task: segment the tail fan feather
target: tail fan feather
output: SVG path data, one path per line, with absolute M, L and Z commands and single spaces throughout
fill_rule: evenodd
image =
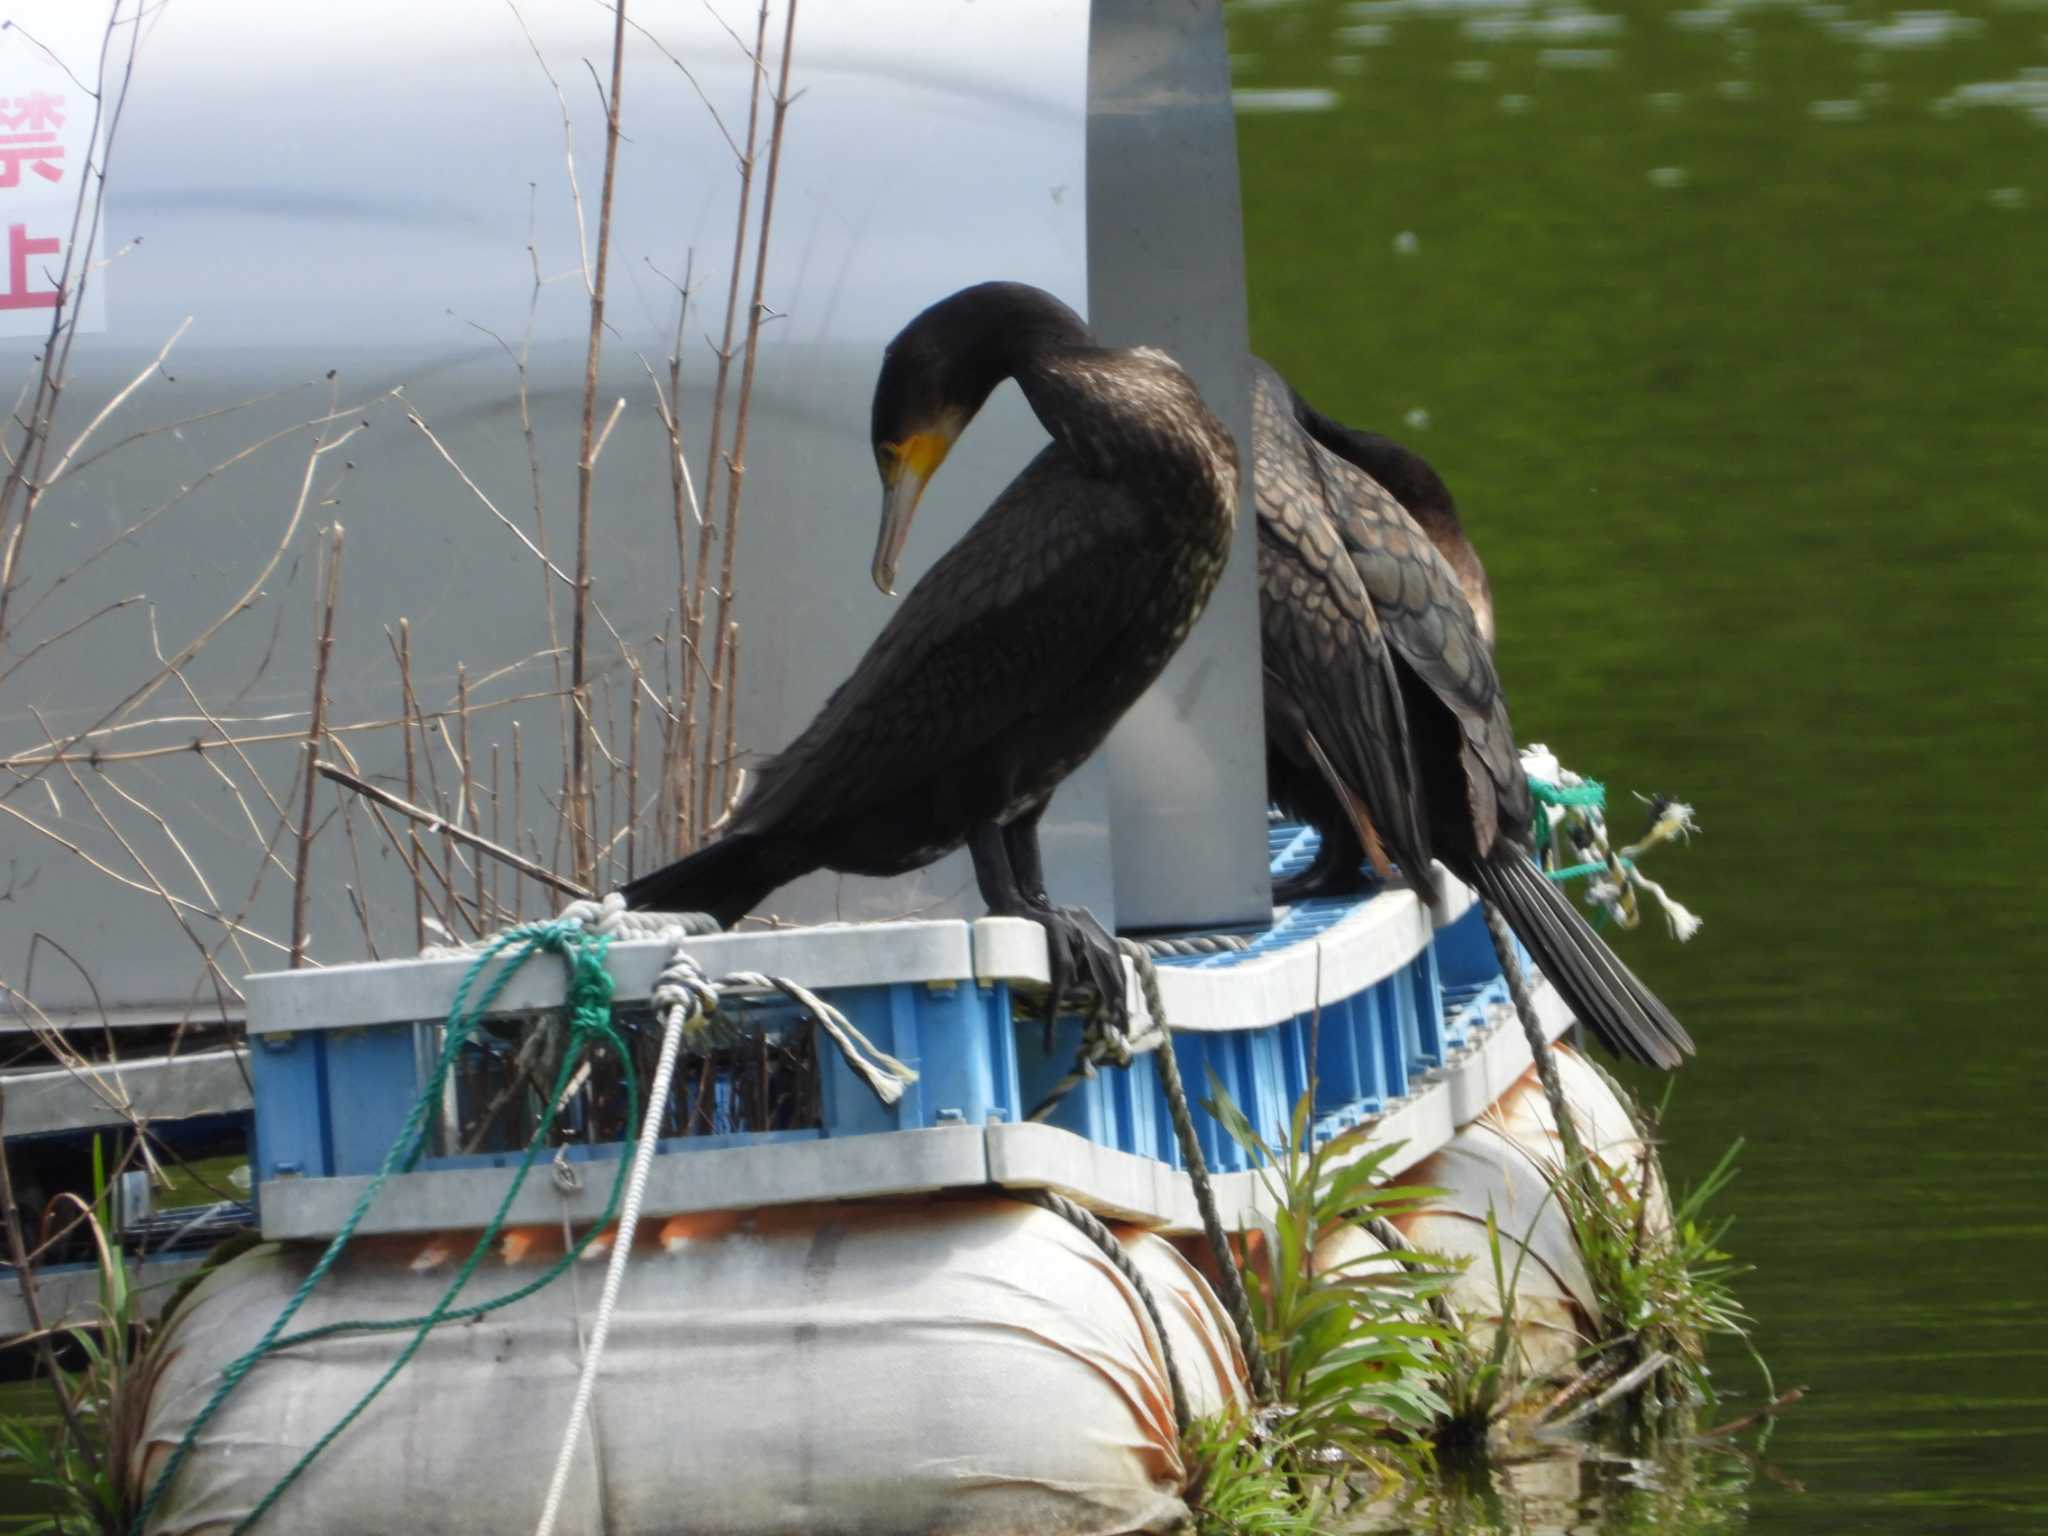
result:
M 1605 944 L 1561 890 L 1525 858 L 1504 848 L 1500 858 L 1482 862 L 1473 874 L 1473 883 L 1497 908 L 1581 1023 L 1617 1055 L 1667 1070 L 1676 1067 L 1695 1049 L 1692 1039 L 1671 1013 Z

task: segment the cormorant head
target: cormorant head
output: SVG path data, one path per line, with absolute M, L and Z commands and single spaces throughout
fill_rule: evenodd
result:
M 1040 289 L 1013 282 L 991 282 L 968 287 L 929 307 L 910 322 L 886 348 L 872 403 L 871 441 L 885 496 L 872 573 L 877 588 L 892 596 L 896 569 L 921 493 L 956 440 L 996 386 L 1036 354 L 1061 345 L 1085 344 L 1090 338 L 1085 325 L 1071 309 Z
M 1483 565 L 1463 526 L 1450 490 L 1431 465 L 1418 454 L 1380 434 L 1353 428 L 1325 417 L 1288 386 L 1297 422 L 1308 435 L 1328 450 L 1366 472 L 1400 503 L 1451 567 L 1471 609 L 1481 638 L 1490 652 L 1495 642 L 1495 625 L 1489 581 Z

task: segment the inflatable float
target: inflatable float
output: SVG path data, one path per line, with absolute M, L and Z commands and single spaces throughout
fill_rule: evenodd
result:
M 1159 1069 L 1167 1046 L 1191 1100 L 1221 1087 L 1269 1144 L 1283 1139 L 1296 1099 L 1313 1091 L 1315 1135 L 1352 1151 L 1385 1150 L 1387 1175 L 1445 1191 L 1404 1221 L 1408 1242 L 1460 1255 L 1484 1246 L 1487 1208 L 1528 1254 L 1515 1316 L 1538 1366 L 1568 1358 L 1592 1308 L 1544 1182 L 1554 1131 L 1479 913 L 1453 881 L 1434 915 L 1403 888 L 1294 907 L 1254 936 L 1168 945 L 1156 968 L 1167 1033 L 1133 983 L 1134 1049 L 1114 1066 L 1080 1020 L 1028 1018 L 1022 1003 L 1047 980 L 1040 930 L 1014 918 L 617 939 L 600 948 L 614 1034 L 577 1066 L 566 1044 L 561 966 L 539 961 L 506 978 L 452 1050 L 449 1004 L 478 961 L 461 954 L 250 978 L 259 1246 L 211 1269 L 169 1313 L 127 1474 L 149 1533 L 212 1536 L 257 1524 L 307 1535 L 524 1529 L 540 1509 L 585 1377 L 591 1390 L 557 1493 L 560 1531 L 626 1533 L 873 1531 L 1109 1533 L 1171 1529 L 1187 1520 L 1181 1428 L 1247 1400 L 1247 1363 L 1215 1274 Z M 684 1047 L 651 1131 L 633 1242 L 617 1266 L 613 1192 L 624 1176 L 623 1064 L 652 1057 L 651 1002 L 678 951 L 721 987 L 718 1025 Z M 1199 1106 L 1189 1115 L 1225 1229 L 1251 1232 L 1271 1197 L 1250 1156 Z M 1583 1141 L 1622 1177 L 1645 1156 L 1631 1121 L 1598 1072 L 1560 1051 Z M 1452 1302 L 1479 1325 L 1501 1311 L 1485 1262 L 1460 1278 Z M 1571 1026 L 1554 992 L 1537 988 L 1537 1017 L 1553 1039 Z M 1275 829 L 1275 865 L 1307 856 L 1293 829 Z M 417 1128 L 415 1156 L 380 1168 Z

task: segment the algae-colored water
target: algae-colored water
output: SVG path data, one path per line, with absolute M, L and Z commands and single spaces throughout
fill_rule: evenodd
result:
M 1730 1243 L 1759 1270 L 1742 1285 L 1780 1385 L 1811 1385 L 1755 1466 L 1535 1468 L 1461 1493 L 1442 1530 L 2038 1533 L 2048 1526 L 2048 1161 L 2040 1138 L 2048 1043 L 2039 1025 L 2048 836 L 2041 816 L 2048 626 L 2048 8 L 1987 3 L 1953 14 L 1831 5 L 1529 7 L 1476 0 L 1238 6 L 1230 32 L 1240 88 L 1322 94 L 1239 98 L 1253 344 L 1327 411 L 1410 438 L 1458 493 L 1494 579 L 1503 670 L 1518 729 L 1616 786 L 1668 791 L 1697 805 L 1706 835 L 1655 867 L 1708 924 L 1687 949 L 1645 931 L 1623 946 L 1701 1041 L 1671 1103 L 1669 1163 L 1681 1183 L 1746 1136 Z M 1754 1404 L 1752 1372 L 1732 1357 L 1723 1375 Z
M 2048 1164 L 2039 1135 L 2048 1050 L 2033 982 L 2046 960 L 2040 766 L 2048 661 L 2048 8 L 2011 4 L 1908 15 L 1841 5 L 1544 9 L 1466 0 L 1241 5 L 1231 17 L 1236 76 L 1247 95 L 1240 121 L 1254 344 L 1327 411 L 1409 437 L 1450 479 L 1494 575 L 1503 669 L 1520 730 L 1615 785 L 1675 793 L 1698 806 L 1706 835 L 1655 868 L 1708 923 L 1688 949 L 1646 932 L 1623 946 L 1702 1043 L 1672 1102 L 1668 1160 L 1681 1183 L 1746 1136 L 1730 1244 L 1758 1269 L 1742 1286 L 1780 1384 L 1812 1387 L 1756 1462 L 1553 1460 L 1453 1483 L 1424 1528 L 1461 1531 L 2037 1532 L 2048 1528 Z M 1757 1401 L 1753 1372 L 1735 1355 L 1723 1365 L 1732 1414 Z

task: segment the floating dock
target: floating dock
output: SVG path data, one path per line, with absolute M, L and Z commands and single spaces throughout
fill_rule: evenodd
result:
M 1450 879 L 1434 913 L 1403 887 L 1284 909 L 1268 929 L 1155 962 L 1169 1032 L 1155 1029 L 1133 977 L 1130 1063 L 1075 1074 L 1084 1024 L 1030 1016 L 1048 981 L 1043 932 L 1027 920 L 933 921 L 716 934 L 679 941 L 706 976 L 729 978 L 713 1027 L 686 1045 L 662 1119 L 586 1425 L 565 1466 L 564 1530 L 654 1533 L 812 1529 L 1057 1530 L 1083 1536 L 1168 1528 L 1185 1516 L 1182 1424 L 1247 1401 L 1247 1374 L 1162 1089 L 1158 1053 L 1171 1049 L 1190 1100 L 1223 1090 L 1268 1146 L 1284 1143 L 1299 1099 L 1312 1093 L 1315 1134 L 1346 1160 L 1380 1149 L 1387 1178 L 1460 1146 L 1531 1065 L 1527 1044 L 1473 898 Z M 449 1007 L 477 957 L 461 954 L 254 976 L 247 983 L 254 1207 L 266 1244 L 210 1271 L 171 1316 L 131 1472 L 149 1532 L 235 1527 L 262 1514 L 308 1536 L 397 1528 L 478 1529 L 530 1522 L 569 1422 L 599 1309 L 596 1265 L 617 1239 L 604 1223 L 625 1143 L 621 1058 L 650 1061 L 659 1039 L 652 992 L 679 945 L 673 936 L 610 942 L 610 1044 L 558 1069 L 565 966 L 540 955 L 515 972 L 449 1052 Z M 1254 1231 L 1274 1199 L 1255 1157 L 1200 1107 L 1192 1117 L 1225 1228 Z M 909 1079 L 889 1103 L 824 1038 L 824 1006 Z M 427 1127 L 412 1165 L 371 1186 L 420 1107 Z M 1313 834 L 1274 828 L 1276 874 L 1311 855 Z M 1537 985 L 1537 1017 L 1552 1039 L 1572 1025 L 1554 992 Z M 1041 1206 L 1045 1191 L 1085 1209 L 1107 1232 Z M 1568 1325 L 1573 1297 L 1563 1284 L 1552 1308 Z M 785 977 L 814 1000 L 763 985 Z

